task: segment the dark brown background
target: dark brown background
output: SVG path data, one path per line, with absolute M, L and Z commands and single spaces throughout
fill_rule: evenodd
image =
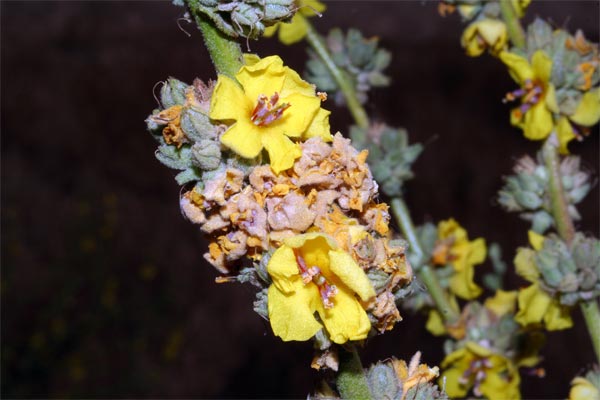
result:
M 155 143 L 145 131 L 144 119 L 156 105 L 151 88 L 169 75 L 190 82 L 195 77 L 215 77 L 199 34 L 193 26 L 180 22 L 191 38 L 176 25 L 184 10 L 164 1 L 10 2 L 0 3 L 2 19 L 2 116 L 2 397 L 103 397 L 302 398 L 313 389 L 318 375 L 310 370 L 311 348 L 307 343 L 282 343 L 251 309 L 252 290 L 238 285 L 218 285 L 213 282 L 216 273 L 201 260 L 205 246 L 197 229 L 183 220 L 178 209 L 178 190 L 172 172 L 154 160 Z M 458 44 L 462 26 L 457 15 L 443 19 L 436 13 L 436 2 L 333 2 L 324 17 L 314 22 L 323 33 L 331 26 L 358 27 L 368 36 L 377 34 L 394 55 L 389 72 L 394 81 L 390 88 L 373 92 L 368 109 L 375 118 L 408 128 L 412 141 L 427 142 L 427 149 L 414 167 L 418 178 L 407 185 L 407 199 L 416 222 L 437 221 L 454 215 L 473 237 L 500 242 L 509 261 L 517 246 L 526 244 L 527 224 L 495 205 L 495 194 L 516 157 L 536 151 L 538 143 L 527 142 L 508 122 L 508 109 L 499 99 L 515 87 L 502 65 L 492 57 L 466 58 Z M 565 398 L 573 375 L 595 360 L 578 311 L 575 329 L 550 334 L 544 353 L 547 378 L 524 378 L 524 398 Z M 390 333 L 372 340 L 363 354 L 367 362 L 394 356 L 407 358 L 419 348 L 430 365 L 441 362 L 441 341 L 425 332 L 423 317 L 404 314 L 405 320 Z M 588 38 L 598 41 L 598 2 L 534 2 L 527 15 L 549 16 L 555 25 L 584 29 Z M 251 44 L 252 50 L 264 56 L 277 52 L 293 67 L 302 71 L 305 54 L 301 45 L 288 49 L 272 41 Z M 599 235 L 598 190 L 597 186 L 580 207 L 585 219 L 578 224 L 583 231 Z M 584 165 L 597 179 L 599 142 L 597 128 L 585 143 L 571 146 L 574 153 L 583 155 Z M 333 105 L 332 129 L 346 131 L 349 121 L 348 112 Z M 510 275 L 507 284 L 513 289 L 524 282 Z

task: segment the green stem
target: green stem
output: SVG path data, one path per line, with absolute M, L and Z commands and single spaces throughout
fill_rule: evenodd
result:
M 410 245 L 413 252 L 416 256 L 414 262 L 417 269 L 417 274 L 419 278 L 426 286 L 438 310 L 444 319 L 446 323 L 451 325 L 457 322 L 460 317 L 458 311 L 451 306 L 445 291 L 441 286 L 434 271 L 431 266 L 424 264 L 424 253 L 420 243 L 408 209 L 402 198 L 392 198 L 391 203 L 392 212 L 401 229 Z
M 549 189 L 551 201 L 551 207 L 557 230 L 562 239 L 569 245 L 573 239 L 575 232 L 573 223 L 568 211 L 568 204 L 566 199 L 564 193 L 560 171 L 560 161 L 558 153 L 558 140 L 554 132 L 546 141 L 542 148 L 542 153 L 545 165 L 549 174 Z
M 322 60 L 329 72 L 333 77 L 344 96 L 348 107 L 357 125 L 362 128 L 368 128 L 369 124 L 369 119 L 357 96 L 353 85 L 346 77 L 343 72 L 335 63 L 325 43 L 309 21 L 307 19 L 306 23 L 308 28 L 306 38 L 308 42 Z
M 194 17 L 197 24 L 202 33 L 205 44 L 217 73 L 225 75 L 235 80 L 235 75 L 243 65 L 242 51 L 238 43 L 232 38 L 222 33 L 208 17 L 198 10 L 197 0 L 188 0 L 187 3 L 190 11 Z
M 350 347 L 350 351 L 344 351 L 343 348 L 340 352 L 340 362 L 338 376 L 336 381 L 338 390 L 342 399 L 362 400 L 363 399 L 370 400 L 372 397 L 360 358 L 355 346 L 351 345 Z
M 549 175 L 549 190 L 551 201 L 551 207 L 557 230 L 562 239 L 570 245 L 575 235 L 575 230 L 572 219 L 569 214 L 568 209 L 568 204 L 564 192 L 560 171 L 560 159 L 558 153 L 558 140 L 554 132 L 546 141 L 542 148 L 543 159 Z M 592 340 L 594 349 L 598 360 L 600 361 L 600 313 L 597 302 L 594 300 L 586 302 L 581 302 L 580 307 L 584 317 L 588 331 Z
M 600 312 L 598 304 L 596 300 L 590 300 L 592 301 L 584 302 L 580 303 L 580 307 L 582 312 L 590 335 L 592 339 L 593 345 L 596 355 L 598 361 L 600 362 Z
M 513 45 L 519 48 L 524 48 L 526 43 L 525 34 L 515 10 L 510 0 L 499 0 L 501 14 L 506 24 L 509 38 Z

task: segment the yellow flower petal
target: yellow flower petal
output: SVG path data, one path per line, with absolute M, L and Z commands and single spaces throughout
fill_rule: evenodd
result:
M 470 386 L 461 384 L 461 379 L 464 371 L 459 368 L 451 368 L 443 372 L 442 376 L 439 381 L 440 387 L 444 387 L 445 383 L 445 391 L 450 398 L 462 398 L 466 395 L 470 388 Z
M 486 257 L 486 252 L 487 254 L 485 240 L 482 238 L 478 238 L 469 243 L 470 249 L 469 254 L 467 258 L 467 262 L 471 264 L 479 264 L 484 262 Z
M 540 289 L 536 282 L 528 287 L 519 291 L 518 300 L 519 310 L 514 319 L 519 323 L 524 326 L 541 323 L 553 299 L 545 292 Z
M 318 232 L 310 232 L 304 234 L 298 235 L 288 238 L 284 241 L 285 245 L 294 248 L 299 248 L 305 245 L 306 241 L 317 240 L 321 240 L 325 242 L 319 246 L 326 246 L 332 249 L 337 249 L 337 245 L 334 240 L 329 237 L 328 236 Z
M 537 50 L 533 55 L 531 60 L 531 66 L 533 70 L 535 77 L 540 81 L 544 83 L 549 82 L 552 70 L 552 61 L 550 57 L 542 50 Z
M 362 300 L 366 301 L 375 296 L 375 291 L 370 281 L 365 273 L 352 257 L 351 255 L 341 250 L 329 250 L 330 271 L 334 274 L 347 286 L 353 291 L 359 295 Z
M 544 102 L 538 102 L 529 110 L 525 113 L 523 127 L 525 137 L 531 140 L 540 140 L 545 139 L 549 135 L 553 128 L 553 120 L 551 112 L 546 106 Z
M 463 19 L 468 20 L 472 19 L 478 11 L 478 9 L 475 5 L 467 4 L 462 4 L 458 6 L 458 9 Z
M 472 23 L 465 29 L 461 37 L 461 45 L 465 50 L 466 54 L 471 57 L 475 57 L 481 55 L 485 50 L 485 45 L 480 43 L 477 34 L 477 23 Z
M 474 275 L 474 265 L 468 263 L 465 268 L 459 271 L 456 271 L 450 278 L 450 290 L 459 297 L 468 300 L 476 298 L 482 293 L 482 289 L 473 281 Z
M 248 66 L 252 66 L 258 63 L 261 59 L 258 55 L 249 53 L 245 53 L 243 54 L 244 64 Z
M 291 279 L 293 277 L 299 274 L 299 270 L 294 252 L 292 248 L 288 246 L 281 246 L 273 253 L 267 266 L 267 270 L 272 279 L 275 286 L 282 292 L 287 294 L 293 292 L 295 281 Z
M 569 394 L 569 400 L 600 400 L 600 391 L 588 380 L 584 378 L 580 377 L 575 377 L 572 382 L 572 387 Z
M 530 282 L 535 283 L 538 279 L 540 275 L 535 263 L 534 259 L 535 255 L 534 251 L 528 248 L 519 248 L 515 257 L 514 262 L 517 274 Z
M 316 320 L 313 314 L 315 310 L 315 300 L 319 296 L 317 287 L 313 285 L 304 286 L 301 280 L 296 280 L 294 286 L 294 291 L 290 294 L 281 293 L 275 285 L 270 286 L 268 290 L 268 310 L 270 323 L 275 335 L 282 338 L 285 341 L 304 341 L 309 339 L 315 335 L 322 327 L 320 323 Z
M 302 154 L 300 147 L 285 136 L 278 132 L 275 127 L 268 129 L 263 129 L 264 131 L 261 136 L 262 140 L 262 144 L 269 154 L 269 159 L 271 167 L 276 174 L 293 166 L 295 159 L 299 158 Z
M 275 34 L 281 23 L 279 21 L 277 24 L 270 26 L 266 28 L 265 29 L 263 33 L 263 37 L 271 37 Z
M 434 309 L 429 310 L 428 318 L 426 324 L 426 329 L 431 333 L 436 336 L 440 336 L 446 334 L 446 328 L 440 313 Z
M 236 78 L 243 88 L 245 95 L 252 103 L 252 109 L 261 94 L 270 97 L 275 93 L 281 91 L 285 77 L 285 71 L 282 60 L 277 56 L 264 57 L 253 65 L 244 65 L 236 75 Z M 229 105 L 232 109 L 231 105 L 236 103 L 230 103 Z
M 569 118 L 577 124 L 588 127 L 596 124 L 600 119 L 600 96 L 599 91 L 598 89 L 592 90 L 584 94 L 574 114 Z
M 472 341 L 465 342 L 465 346 L 470 352 L 479 357 L 487 357 L 492 356 L 493 352 L 492 350 L 477 343 Z
M 547 107 L 551 112 L 555 113 L 559 113 L 560 111 L 556 98 L 556 92 L 555 88 L 553 84 L 549 84 L 546 90 L 545 101 Z
M 517 296 L 518 296 L 517 291 L 509 291 L 497 290 L 495 296 L 491 298 L 486 299 L 485 303 L 485 307 L 490 310 L 493 311 L 496 316 L 500 317 L 506 314 L 515 313 Z
M 465 347 L 461 347 L 446 356 L 442 362 L 440 366 L 443 368 L 447 368 L 449 366 L 453 364 L 462 362 L 466 365 L 468 365 L 470 361 L 466 359 L 470 354 Z
M 292 94 L 301 94 L 312 97 L 315 97 L 315 86 L 302 79 L 299 74 L 295 71 L 287 67 L 285 79 L 282 87 L 280 95 L 282 98 L 286 98 Z
M 248 158 L 254 158 L 259 154 L 263 146 L 261 138 L 261 133 L 256 126 L 248 121 L 241 119 L 228 129 L 221 137 L 221 142 L 226 146 L 243 157 Z
M 321 13 L 326 10 L 326 5 L 320 1 L 316 0 L 300 0 L 300 7 L 298 12 L 307 17 L 314 16 L 315 12 Z
M 361 340 L 366 338 L 371 327 L 369 319 L 365 311 L 352 293 L 347 292 L 338 288 L 338 292 L 333 299 L 334 307 L 330 309 L 325 309 L 320 302 L 317 309 L 323 323 L 332 341 L 339 344 L 343 344 L 349 340 Z
M 282 119 L 272 124 L 273 128 L 277 127 L 284 134 L 289 137 L 300 137 L 309 127 L 320 107 L 320 99 L 315 96 L 309 96 L 298 93 L 294 93 L 280 99 L 281 102 L 289 103 L 291 106 L 285 111 Z
M 296 14 L 292 19 L 291 23 L 282 23 L 279 28 L 279 39 L 283 44 L 288 45 L 298 42 L 303 39 L 306 35 L 308 30 L 307 22 L 305 19 L 305 17 L 300 14 Z
M 504 51 L 500 53 L 499 57 L 504 64 L 506 64 L 509 69 L 509 73 L 514 80 L 520 84 L 526 81 L 525 80 L 534 78 L 534 73 L 532 68 L 527 59 L 516 54 L 509 52 Z
M 533 248 L 534 250 L 538 251 L 542 249 L 545 238 L 543 235 L 539 234 L 532 230 L 528 230 L 528 238 L 529 242 Z
M 209 115 L 211 119 L 220 120 L 237 120 L 240 116 L 239 106 L 247 110 L 248 115 L 249 115 L 253 106 L 245 95 L 241 87 L 232 79 L 224 75 L 219 75 L 211 100 L 210 112 Z M 231 107 L 231 104 L 235 104 L 237 107 Z
M 485 397 L 490 400 L 507 400 L 505 399 L 517 400 L 521 399 L 520 390 L 519 392 L 520 377 L 513 368 L 508 368 L 509 363 L 502 357 L 496 356 L 489 358 L 493 366 L 487 373 L 485 378 L 480 386 L 480 390 Z
M 557 300 L 553 299 L 548 308 L 544 317 L 544 321 L 547 330 L 561 330 L 570 328 L 574 325 L 570 314 L 570 309 L 566 306 L 560 305 Z
M 570 141 L 576 138 L 575 132 L 572 126 L 567 117 L 561 117 L 558 122 L 556 126 L 556 132 L 558 136 L 559 144 L 559 152 L 564 155 L 569 154 L 568 145 Z
M 507 40 L 507 32 L 505 23 L 499 20 L 489 19 L 484 19 L 472 23 L 466 28 L 461 38 L 461 44 L 466 50 L 467 55 L 474 57 L 481 55 L 488 47 L 493 54 L 496 54 L 505 47 Z
M 461 227 L 456 220 L 452 218 L 447 220 L 439 222 L 438 227 L 438 238 L 443 239 L 450 237 L 448 236 L 453 236 L 455 239 L 455 241 L 463 240 L 467 237 L 466 230 Z

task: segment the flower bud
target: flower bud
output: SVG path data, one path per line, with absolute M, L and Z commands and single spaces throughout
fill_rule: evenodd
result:
M 187 84 L 174 78 L 170 77 L 162 86 L 161 91 L 161 102 L 164 109 L 167 109 L 175 105 L 181 105 L 185 103 L 185 91 L 188 86 Z
M 203 170 L 213 170 L 219 167 L 221 160 L 221 152 L 219 143 L 215 141 L 205 139 L 195 143 L 192 147 L 191 150 L 193 156 L 192 163 L 199 168 Z
M 402 399 L 402 383 L 398 378 L 392 365 L 387 363 L 378 362 L 378 363 L 371 366 L 367 372 L 367 381 L 373 398 L 380 399 Z

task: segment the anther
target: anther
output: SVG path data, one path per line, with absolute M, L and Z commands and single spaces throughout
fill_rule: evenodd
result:
M 292 105 L 288 103 L 277 104 L 279 100 L 279 96 L 276 91 L 269 99 L 266 95 L 260 94 L 257 100 L 257 103 L 252 113 L 250 118 L 253 123 L 258 126 L 266 126 L 279 119 L 282 117 L 284 111 Z

